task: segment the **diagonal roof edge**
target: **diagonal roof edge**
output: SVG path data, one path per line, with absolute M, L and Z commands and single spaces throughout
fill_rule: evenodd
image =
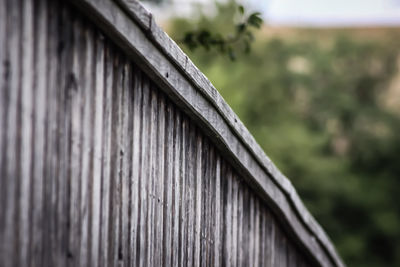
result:
M 294 235 L 298 242 L 320 266 L 345 266 L 328 236 L 305 207 L 291 183 L 277 168 L 267 156 L 237 116 L 211 83 L 204 75 L 191 61 L 170 37 L 158 26 L 150 13 L 136 0 L 70 0 L 84 13 L 97 23 L 98 27 L 111 37 L 128 55 L 133 57 L 149 76 L 153 78 L 157 84 L 194 118 L 201 124 L 205 126 L 204 130 L 213 137 L 213 141 L 229 156 L 241 173 L 245 173 L 247 180 L 278 214 L 288 230 Z

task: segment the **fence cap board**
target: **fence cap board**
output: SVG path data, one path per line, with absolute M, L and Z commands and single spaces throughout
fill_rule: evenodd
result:
M 262 197 L 267 200 L 279 217 L 297 239 L 297 241 L 320 266 L 345 266 L 329 238 L 304 205 L 290 181 L 284 176 L 267 156 L 241 121 L 212 84 L 179 47 L 156 23 L 152 15 L 136 0 L 70 0 L 74 5 L 95 22 L 98 27 L 111 37 L 114 42 L 122 48 L 127 55 L 133 57 L 135 62 L 183 109 L 203 126 L 203 130 L 212 137 L 212 141 L 230 158 L 241 173 L 245 173 L 248 183 L 255 188 Z

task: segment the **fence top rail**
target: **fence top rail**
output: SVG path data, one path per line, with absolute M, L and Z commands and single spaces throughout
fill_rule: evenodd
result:
M 271 207 L 284 227 L 318 266 L 345 266 L 327 235 L 306 208 L 289 180 L 281 173 L 264 152 L 237 116 L 212 84 L 179 47 L 156 23 L 152 15 L 136 0 L 69 0 L 89 18 L 105 33 L 153 79 L 159 87 L 163 90 L 184 110 L 203 127 L 202 128 L 223 153 L 245 177 L 247 181 Z

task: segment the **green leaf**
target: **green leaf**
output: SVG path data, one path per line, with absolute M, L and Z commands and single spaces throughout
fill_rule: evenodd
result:
M 238 33 L 243 33 L 246 29 L 247 25 L 245 23 L 241 23 L 237 25 L 236 24 L 236 29 Z
M 239 4 L 238 9 L 241 15 L 242 14 L 243 15 L 245 11 L 243 5 L 240 5 Z
M 183 42 L 190 50 L 194 50 L 198 45 L 195 39 L 194 40 L 195 34 L 196 33 L 190 32 L 186 32 L 184 38 L 183 37 Z
M 197 37 L 197 40 L 201 46 L 202 45 L 205 49 L 209 50 L 210 49 L 211 39 L 211 33 L 207 30 L 201 30 Z
M 263 23 L 263 19 L 259 16 L 262 15 L 258 12 L 254 12 L 256 13 L 253 13 L 248 17 L 247 22 L 248 24 L 257 28 L 260 28 L 262 23 Z

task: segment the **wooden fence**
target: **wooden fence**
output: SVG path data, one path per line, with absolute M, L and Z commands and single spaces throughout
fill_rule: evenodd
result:
M 167 35 L 154 23 L 154 19 L 135 0 L 82 0 L 66 1 L 44 0 L 0 0 L 0 262 L 1 266 L 344 266 L 325 233 L 305 208 L 291 184 L 275 167 L 212 85 Z

